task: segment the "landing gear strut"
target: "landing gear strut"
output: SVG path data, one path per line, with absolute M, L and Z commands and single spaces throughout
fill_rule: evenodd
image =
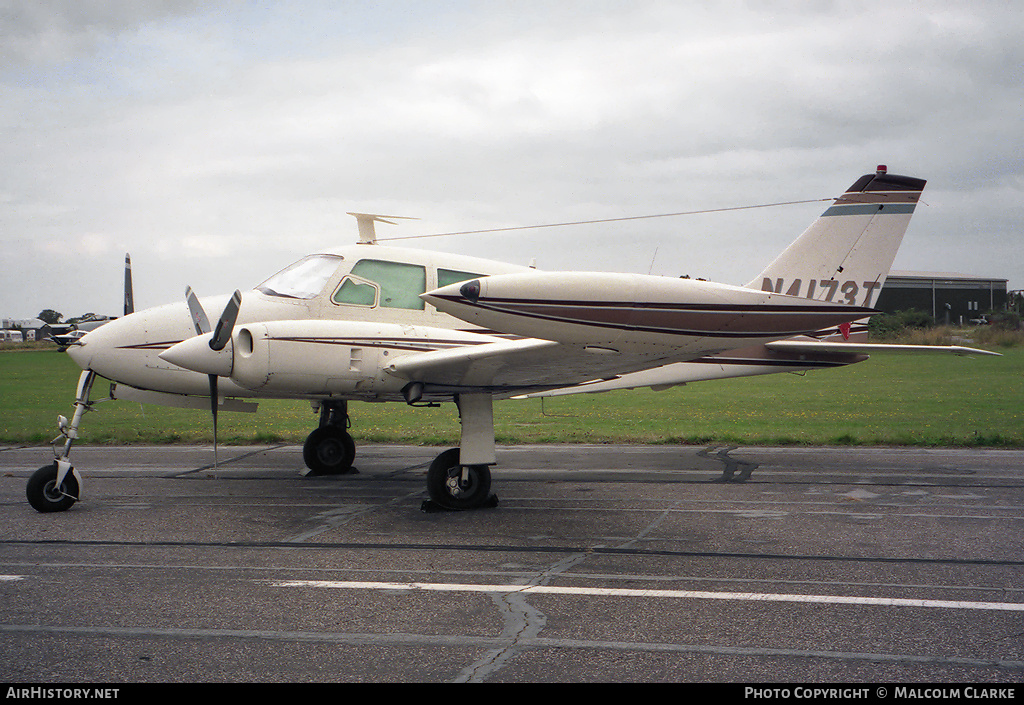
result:
M 322 402 L 320 408 L 320 426 L 309 434 L 303 446 L 303 460 L 312 475 L 346 474 L 353 471 L 352 465 L 356 452 L 354 441 L 347 431 L 350 421 L 347 411 L 347 401 L 339 402 Z
M 80 497 L 81 478 L 70 462 L 69 456 L 73 443 L 78 437 L 78 428 L 85 412 L 91 410 L 93 402 L 88 399 L 96 376 L 94 372 L 87 370 L 81 373 L 76 393 L 75 410 L 70 422 L 63 416 L 57 417 L 60 433 L 52 442 L 56 456 L 54 462 L 39 469 L 30 478 L 26 487 L 26 496 L 31 506 L 40 512 L 55 512 L 68 510 Z M 57 443 L 63 439 L 64 443 L 58 456 Z

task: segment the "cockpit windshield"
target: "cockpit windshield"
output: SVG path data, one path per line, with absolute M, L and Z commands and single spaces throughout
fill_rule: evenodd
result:
M 273 276 L 256 288 L 266 295 L 302 299 L 310 299 L 320 294 L 327 282 L 337 269 L 343 258 L 339 256 L 322 254 L 309 256 L 293 264 Z

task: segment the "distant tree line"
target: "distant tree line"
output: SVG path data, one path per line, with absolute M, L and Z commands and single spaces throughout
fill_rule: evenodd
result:
M 98 318 L 94 312 L 88 312 L 79 316 L 62 321 L 64 315 L 59 312 L 52 309 L 44 309 L 35 317 L 47 324 L 53 325 L 62 323 L 73 324 Z
M 35 317 L 47 324 L 59 324 L 64 315 L 52 309 L 44 309 Z
M 897 311 L 891 314 L 884 313 L 875 315 L 870 318 L 868 325 L 869 333 L 882 338 L 889 338 L 897 336 L 905 332 L 934 328 L 939 325 L 935 318 L 926 312 L 914 309 Z M 984 319 L 988 325 L 1001 330 L 1020 330 L 1022 326 L 1022 317 L 1017 311 L 1012 310 L 985 313 Z

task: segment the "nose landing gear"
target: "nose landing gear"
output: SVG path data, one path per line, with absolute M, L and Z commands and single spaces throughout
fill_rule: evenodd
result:
M 82 484 L 81 477 L 71 464 L 69 457 L 73 443 L 78 437 L 77 431 L 84 413 L 92 409 L 94 403 L 89 400 L 90 391 L 97 375 L 89 369 L 81 373 L 76 393 L 75 410 L 70 422 L 63 415 L 58 418 L 60 433 L 52 442 L 56 458 L 53 463 L 42 467 L 31 476 L 26 487 L 26 494 L 29 504 L 39 512 L 55 512 L 68 510 L 79 499 Z M 59 454 L 57 444 L 62 438 L 64 442 Z

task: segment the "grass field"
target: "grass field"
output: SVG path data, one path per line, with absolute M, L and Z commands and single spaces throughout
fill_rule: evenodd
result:
M 1024 347 L 998 348 L 1004 357 L 961 358 L 956 356 L 877 354 L 868 361 L 840 369 L 698 383 L 659 392 L 648 389 L 547 399 L 501 401 L 495 407 L 496 437 L 500 444 L 549 443 L 809 444 L 1024 447 Z M 0 444 L 44 444 L 57 435 L 56 415 L 70 416 L 79 369 L 65 354 L 39 349 L 0 353 Z M 81 444 L 207 443 L 213 440 L 209 413 L 124 402 L 99 403 L 81 425 Z M 453 403 L 427 409 L 397 404 L 352 403 L 352 434 L 358 442 L 397 442 L 430 445 L 458 443 L 458 417 Z M 258 414 L 220 413 L 219 440 L 225 444 L 301 442 L 318 421 L 308 402 L 261 400 Z M 93 398 L 106 396 L 106 383 L 96 381 Z

